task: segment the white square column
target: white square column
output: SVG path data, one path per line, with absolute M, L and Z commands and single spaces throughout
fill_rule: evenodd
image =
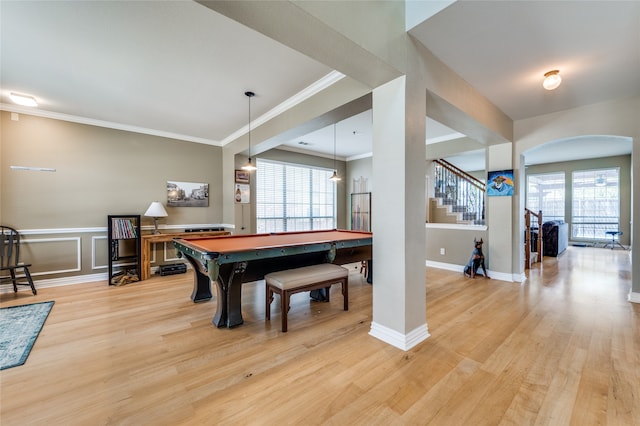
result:
M 487 262 L 487 267 L 491 272 L 491 277 L 506 281 L 513 281 L 512 267 L 513 263 L 513 251 L 509 248 L 513 247 L 513 228 L 514 214 L 513 210 L 514 196 L 486 196 L 486 206 L 487 240 L 483 248 Z M 513 169 L 513 150 L 511 142 L 487 147 L 486 166 L 487 172 Z M 514 191 L 518 191 L 518 182 L 515 182 Z M 487 181 L 487 187 L 493 183 Z
M 376 190 L 372 199 L 373 263 L 373 320 L 369 334 L 401 349 L 407 350 L 429 337 L 426 319 L 425 234 L 425 217 L 426 213 L 425 192 L 426 153 L 425 140 L 426 100 L 424 89 L 411 90 L 407 77 L 403 76 L 373 90 L 373 179 Z

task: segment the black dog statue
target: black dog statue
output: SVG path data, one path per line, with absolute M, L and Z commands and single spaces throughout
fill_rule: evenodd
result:
M 487 273 L 484 260 L 485 258 L 482 251 L 483 240 L 481 238 L 478 242 L 475 238 L 474 241 L 474 249 L 472 253 L 471 257 L 469 261 L 465 266 L 464 271 L 464 275 L 469 278 L 475 278 L 479 268 L 482 267 L 484 274 L 485 278 L 489 279 L 490 278 Z

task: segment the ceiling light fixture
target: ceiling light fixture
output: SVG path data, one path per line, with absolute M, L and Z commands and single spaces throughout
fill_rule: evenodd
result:
M 333 154 L 334 160 L 334 169 L 333 174 L 330 178 L 331 181 L 336 182 L 340 181 L 342 179 L 337 175 L 336 162 L 336 124 L 334 124 L 334 150 Z
M 249 154 L 248 161 L 245 165 L 240 168 L 247 171 L 252 171 L 257 170 L 257 167 L 253 165 L 251 157 L 251 98 L 256 95 L 254 92 L 248 91 L 243 94 L 249 98 L 248 119 L 248 126 L 249 148 Z
M 547 90 L 553 90 L 560 86 L 562 80 L 559 74 L 559 70 L 552 70 L 544 74 L 543 87 Z
M 9 96 L 11 100 L 15 103 L 19 105 L 30 107 L 36 107 L 39 105 L 33 96 L 11 92 Z

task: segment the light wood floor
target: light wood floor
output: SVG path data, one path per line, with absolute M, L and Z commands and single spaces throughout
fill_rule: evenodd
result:
M 630 264 L 628 251 L 572 247 L 558 258 L 550 258 L 531 272 L 526 284 L 463 278 L 463 274 L 428 268 L 426 276 L 427 320 L 431 337 L 406 353 L 369 336 L 372 291 L 354 268 L 350 282 L 350 310 L 344 313 L 339 287 L 334 285 L 331 304 L 310 302 L 305 293 L 293 296 L 288 333 L 280 333 L 279 301 L 274 302 L 272 322 L 264 322 L 264 285 L 245 284 L 243 295 L 245 324 L 232 330 L 212 327 L 213 303 L 191 303 L 191 274 L 156 278 L 144 282 L 116 288 L 100 283 L 41 289 L 35 298 L 27 291 L 0 295 L 0 307 L 55 299 L 55 305 L 25 365 L 1 372 L 1 425 L 178 425 L 182 424 L 303 425 L 640 425 L 640 305 L 627 302 L 630 285 Z

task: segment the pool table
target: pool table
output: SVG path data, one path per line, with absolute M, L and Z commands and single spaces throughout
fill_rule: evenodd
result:
M 173 242 L 179 256 L 184 258 L 194 267 L 194 289 L 191 297 L 194 302 L 203 302 L 212 299 L 211 283 L 216 283 L 218 295 L 216 311 L 212 322 L 218 327 L 233 327 L 243 324 L 241 309 L 241 293 L 242 283 L 261 280 L 267 273 L 328 262 L 339 264 L 370 260 L 372 256 L 372 233 L 366 232 L 339 230 L 314 231 L 210 237 L 187 240 L 176 238 Z

